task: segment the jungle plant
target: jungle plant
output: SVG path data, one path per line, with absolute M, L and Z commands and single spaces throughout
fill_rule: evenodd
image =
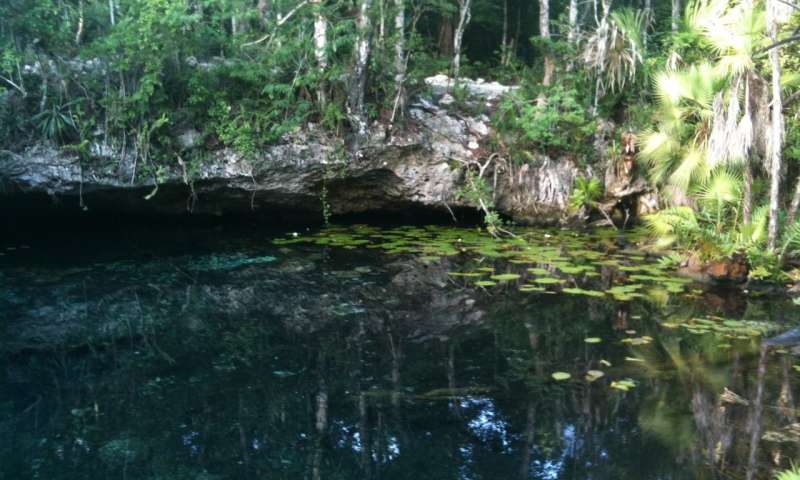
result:
M 535 91 L 526 91 L 506 96 L 499 106 L 495 121 L 503 143 L 514 146 L 516 150 L 541 152 L 552 156 L 564 153 L 570 153 L 582 160 L 588 157 L 591 150 L 591 139 L 596 129 L 596 123 L 589 111 L 589 107 L 580 100 L 582 96 L 575 86 L 554 85 L 547 90 L 544 102 L 538 101 L 539 93 Z
M 777 472 L 775 476 L 775 480 L 800 480 L 800 468 L 796 465 L 792 465 L 789 469 Z
M 83 100 L 79 98 L 62 104 L 53 103 L 31 119 L 42 137 L 46 139 L 60 142 L 66 139 L 69 132 L 75 134 L 79 133 L 73 108 Z
M 583 61 L 592 72 L 596 80 L 595 102 L 608 91 L 618 92 L 635 79 L 637 74 L 637 68 L 642 64 L 644 56 L 644 34 L 648 26 L 648 19 L 645 11 L 628 8 L 610 13 L 609 18 L 603 18 L 595 31 L 589 38 L 583 52 Z
M 656 127 L 643 135 L 641 158 L 647 163 L 651 179 L 655 184 L 666 188 L 668 196 L 676 203 L 686 203 L 689 190 L 706 181 L 713 170 L 720 165 L 740 168 L 749 165 L 754 134 L 753 118 L 750 106 L 753 102 L 750 85 L 764 22 L 762 10 L 742 2 L 731 4 L 726 0 L 697 0 L 687 8 L 687 30 L 706 48 L 715 54 L 714 62 L 705 61 L 682 67 L 669 66 L 654 77 L 654 88 L 659 107 L 656 118 Z M 751 199 L 749 192 L 751 176 L 748 172 L 745 187 L 745 217 L 749 216 Z M 744 102 L 739 100 L 744 90 Z
M 577 211 L 585 207 L 592 208 L 596 206 L 601 199 L 603 194 L 603 186 L 600 180 L 594 177 L 576 177 L 572 194 L 570 198 L 570 208 Z

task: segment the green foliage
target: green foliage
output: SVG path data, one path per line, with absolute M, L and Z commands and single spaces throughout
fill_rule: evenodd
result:
M 575 181 L 572 194 L 570 198 L 570 206 L 574 211 L 584 207 L 593 207 L 602 198 L 603 192 L 603 184 L 598 178 L 592 177 L 588 178 L 582 177 L 577 177 Z
M 776 473 L 775 480 L 800 480 L 800 467 L 796 466 L 797 465 L 792 465 L 792 467 L 786 470 L 781 471 Z
M 644 61 L 644 48 L 643 35 L 647 27 L 647 18 L 644 11 L 626 8 L 610 13 L 610 22 L 602 23 L 589 38 L 582 55 L 587 67 L 592 71 L 597 83 L 595 94 L 599 97 L 604 95 L 608 91 L 617 92 L 622 90 L 636 79 L 638 68 Z
M 589 112 L 586 104 L 579 99 L 584 98 L 577 89 L 558 85 L 547 90 L 546 97 L 540 99 L 537 93 L 525 91 L 507 96 L 502 100 L 495 119 L 495 123 L 505 143 L 522 152 L 540 152 L 555 156 L 562 154 L 571 154 L 582 160 L 587 161 L 591 151 L 591 140 L 596 128 L 596 122 Z
M 490 232 L 494 233 L 502 228 L 503 222 L 499 214 L 495 210 L 493 190 L 484 177 L 482 177 L 475 172 L 467 169 L 464 185 L 457 193 L 457 198 L 466 200 L 469 204 L 482 211 L 484 215 L 484 222 Z

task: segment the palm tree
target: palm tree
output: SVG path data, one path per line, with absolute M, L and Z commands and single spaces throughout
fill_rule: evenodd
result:
M 749 223 L 752 209 L 752 173 L 750 161 L 754 140 L 753 95 L 750 85 L 754 75 L 755 57 L 761 45 L 764 28 L 763 9 L 753 6 L 749 0 L 732 4 L 725 0 L 698 0 L 687 8 L 685 27 L 697 34 L 707 47 L 716 53 L 715 61 L 675 70 L 668 69 L 655 76 L 655 82 L 660 108 L 657 128 L 644 136 L 643 157 L 650 165 L 652 178 L 658 184 L 668 186 L 678 203 L 685 203 L 690 187 L 703 182 L 717 165 L 726 165 L 744 169 L 743 202 L 743 215 L 745 223 Z
M 654 77 L 655 92 L 659 107 L 657 114 L 657 127 L 643 134 L 640 157 L 646 162 L 652 183 L 665 188 L 673 204 L 687 204 L 690 188 L 705 182 L 716 165 L 708 155 L 708 145 L 712 127 L 714 98 L 726 86 L 726 78 L 710 63 L 703 63 L 678 70 L 664 70 Z
M 634 80 L 637 72 L 637 67 L 643 62 L 644 48 L 643 36 L 648 24 L 648 17 L 645 11 L 627 8 L 611 13 L 608 17 L 604 16 L 594 33 L 589 38 L 583 53 L 584 62 L 596 77 L 596 83 L 595 102 L 608 91 L 620 91 L 630 82 Z
M 753 202 L 752 194 L 753 168 L 751 151 L 754 139 L 754 134 L 752 106 L 754 102 L 751 86 L 755 64 L 754 58 L 762 42 L 764 27 L 764 11 L 760 6 L 756 7 L 748 0 L 732 5 L 723 0 L 709 0 L 695 3 L 689 8 L 687 25 L 702 36 L 717 54 L 717 68 L 732 79 L 727 109 L 719 98 L 715 107 L 714 129 L 710 141 L 710 154 L 718 160 L 741 162 L 744 169 L 743 202 L 743 216 L 745 224 L 750 222 Z M 739 104 L 739 91 L 744 87 L 743 110 Z

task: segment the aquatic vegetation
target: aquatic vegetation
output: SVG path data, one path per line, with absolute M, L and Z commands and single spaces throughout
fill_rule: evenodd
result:
M 567 380 L 571 378 L 571 374 L 566 372 L 555 372 L 551 374 L 552 378 L 557 381 L 562 381 Z
M 589 370 L 586 375 L 585 379 L 590 382 L 593 382 L 603 377 L 604 377 L 605 373 L 599 370 Z
M 516 280 L 522 277 L 521 276 L 520 274 L 508 273 L 504 274 L 492 275 L 490 278 L 493 280 L 500 282 L 506 282 Z
M 623 380 L 613 381 L 610 385 L 610 387 L 619 390 L 627 392 L 628 391 L 636 386 L 636 384 L 633 380 L 628 378 Z
M 685 293 L 691 280 L 677 276 L 671 271 L 672 266 L 647 256 L 634 248 L 620 249 L 612 240 L 619 234 L 612 230 L 596 230 L 580 234 L 568 231 L 548 229 L 516 229 L 514 237 L 495 237 L 480 229 L 445 228 L 434 226 L 384 229 L 363 225 L 349 227 L 333 226 L 309 235 L 292 234 L 272 242 L 277 245 L 303 243 L 327 247 L 350 249 L 361 247 L 385 252 L 390 255 L 411 255 L 430 265 L 446 264 L 457 257 L 459 262 L 472 260 L 474 267 L 459 271 L 448 271 L 447 275 L 455 279 L 478 279 L 470 283 L 484 289 L 520 280 L 519 291 L 527 293 L 556 293 L 629 302 L 637 298 L 650 297 L 661 303 L 668 301 L 669 296 Z M 610 287 L 598 289 L 600 274 L 613 275 L 614 281 Z M 634 230 L 626 234 L 632 245 L 643 238 L 644 232 Z

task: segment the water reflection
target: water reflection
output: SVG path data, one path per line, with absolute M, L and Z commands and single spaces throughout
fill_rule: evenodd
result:
M 253 238 L 216 257 L 184 255 L 145 262 L 130 260 L 85 266 L 39 264 L 33 268 L 2 267 L 0 415 L 0 478 L 303 478 L 320 479 L 371 478 L 467 479 L 490 478 L 550 479 L 571 478 L 769 478 L 772 471 L 797 457 L 797 375 L 791 355 L 761 347 L 757 336 L 731 340 L 662 325 L 710 315 L 773 322 L 776 310 L 787 310 L 778 331 L 796 323 L 793 312 L 777 301 L 716 304 L 706 294 L 615 303 L 608 298 L 522 293 L 512 289 L 490 291 L 453 282 L 446 273 L 457 268 L 458 257 L 429 262 L 366 251 L 301 246 L 280 250 Z M 637 386 L 626 392 L 609 388 L 612 381 L 631 377 Z M 607 266 L 596 280 L 610 287 L 619 271 Z M 571 372 L 572 379 L 559 383 L 550 377 L 553 371 Z M 596 368 L 606 375 L 594 381 L 583 380 L 586 372 Z M 602 338 L 598 345 L 585 342 L 588 337 Z M 628 338 L 653 340 L 623 343 Z

